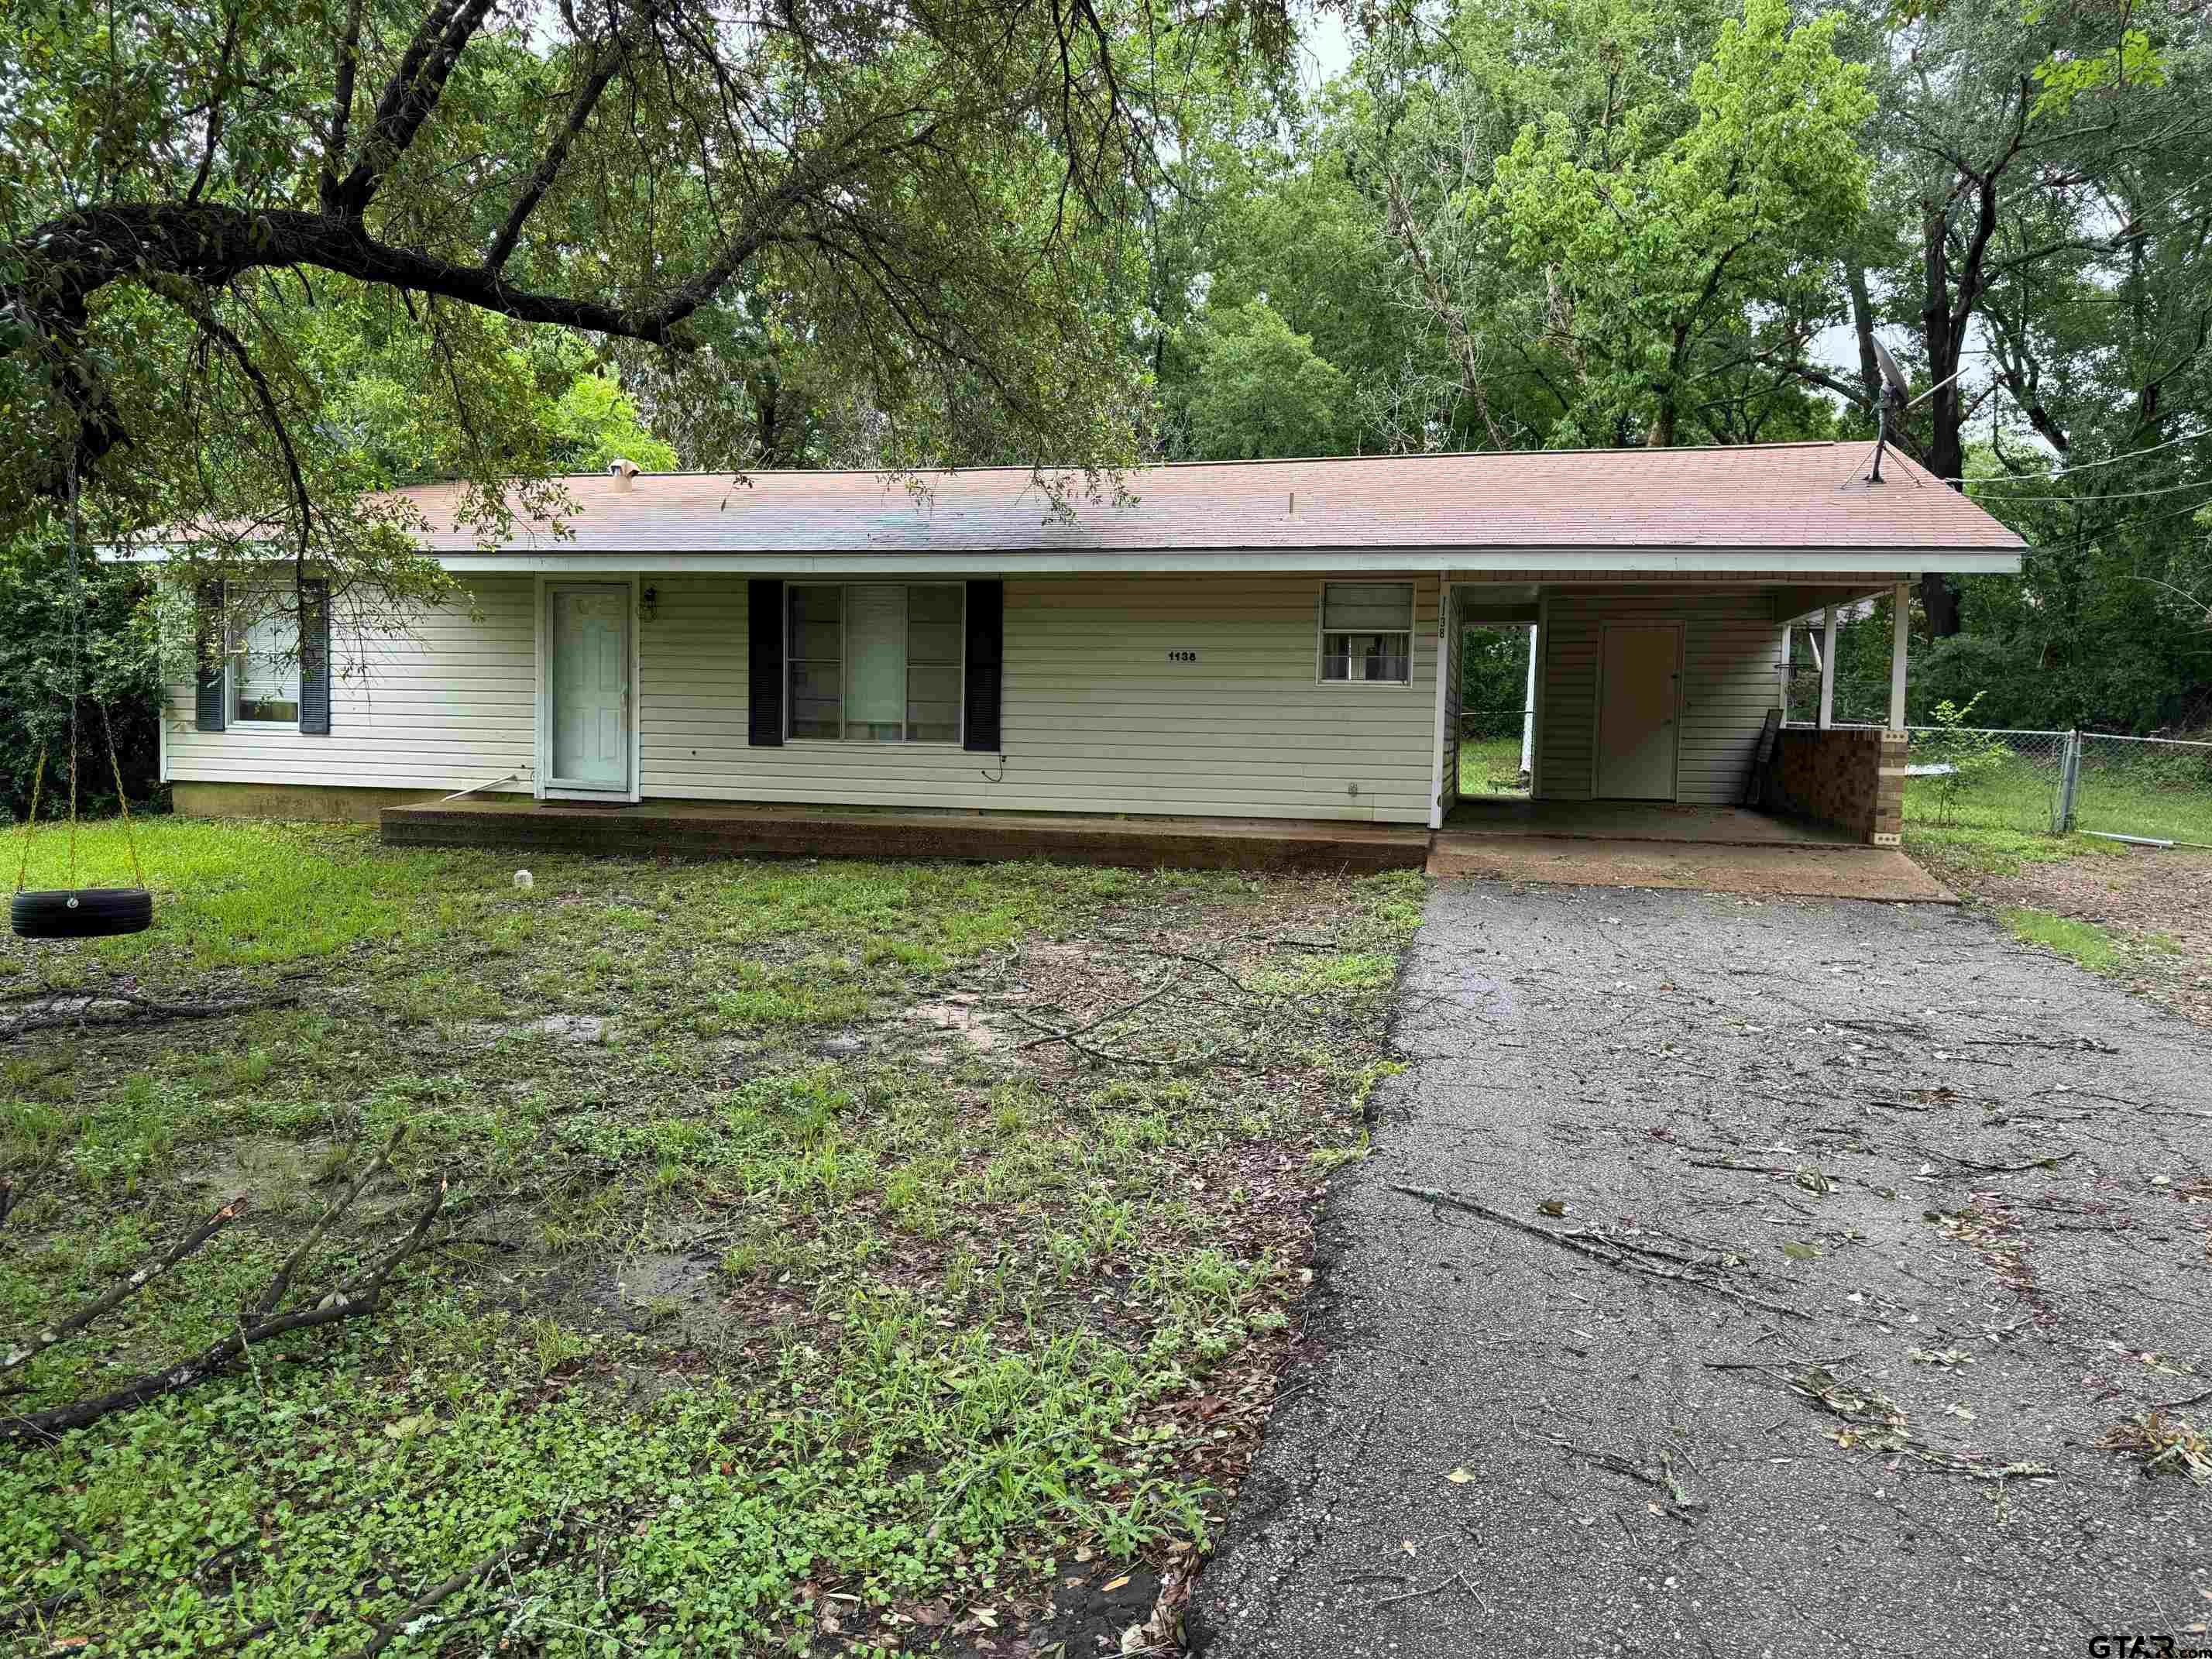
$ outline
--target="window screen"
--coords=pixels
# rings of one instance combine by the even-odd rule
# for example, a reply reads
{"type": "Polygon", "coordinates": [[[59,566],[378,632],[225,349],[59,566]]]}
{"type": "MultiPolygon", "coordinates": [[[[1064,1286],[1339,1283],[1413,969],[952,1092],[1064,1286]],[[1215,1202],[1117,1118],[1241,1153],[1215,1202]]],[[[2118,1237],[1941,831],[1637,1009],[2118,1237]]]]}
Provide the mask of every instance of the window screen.
{"type": "Polygon", "coordinates": [[[1321,678],[1325,681],[1409,684],[1414,589],[1411,583],[1328,583],[1323,586],[1321,628],[1321,678]]]}
{"type": "Polygon", "coordinates": [[[858,584],[842,586],[795,585],[791,587],[789,651],[790,735],[794,738],[872,742],[957,743],[960,739],[963,625],[963,589],[955,585],[858,584]]]}
{"type": "Polygon", "coordinates": [[[278,609],[272,614],[256,616],[252,612],[282,602],[264,594],[240,605],[242,614],[231,623],[228,636],[231,722],[296,724],[300,717],[300,661],[297,617],[289,609],[278,609]]]}

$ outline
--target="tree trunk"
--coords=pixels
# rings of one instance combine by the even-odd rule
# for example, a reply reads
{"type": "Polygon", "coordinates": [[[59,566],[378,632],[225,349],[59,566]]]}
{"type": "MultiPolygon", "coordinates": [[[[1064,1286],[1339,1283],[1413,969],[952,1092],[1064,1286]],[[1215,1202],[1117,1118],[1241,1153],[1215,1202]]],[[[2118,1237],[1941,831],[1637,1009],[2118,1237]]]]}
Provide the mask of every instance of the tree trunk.
{"type": "MultiPolygon", "coordinates": [[[[1957,379],[1966,331],[1952,309],[1952,283],[1947,242],[1948,216],[1938,204],[1923,204],[1923,334],[1930,375],[1936,386],[1929,397],[1932,432],[1925,461],[1930,471],[1956,490],[1963,489],[1963,404],[1957,379]]],[[[1951,637],[1962,630],[1958,593],[1948,575],[1932,571],[1923,574],[1920,583],[1923,607],[1930,640],[1951,637]]]]}
{"type": "Polygon", "coordinates": [[[1874,315],[1865,264],[1854,255],[1844,258],[1844,266],[1850,303],[1859,361],[1861,383],[1864,388],[1865,410],[1875,411],[1880,409],[1884,384],[1875,350],[1874,315]]]}

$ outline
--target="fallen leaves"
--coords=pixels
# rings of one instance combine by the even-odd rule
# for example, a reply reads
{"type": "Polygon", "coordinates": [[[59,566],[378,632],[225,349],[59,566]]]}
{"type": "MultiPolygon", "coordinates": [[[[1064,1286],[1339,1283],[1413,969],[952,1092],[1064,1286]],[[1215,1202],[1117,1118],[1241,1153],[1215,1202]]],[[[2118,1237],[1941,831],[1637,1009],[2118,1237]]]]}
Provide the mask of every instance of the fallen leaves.
{"type": "Polygon", "coordinates": [[[2165,1473],[2185,1474],[2197,1485],[2212,1484],[2212,1437],[2186,1420],[2150,1410],[2111,1428],[2095,1443],[2100,1449],[2129,1453],[2142,1457],[2146,1477],[2165,1473]]]}

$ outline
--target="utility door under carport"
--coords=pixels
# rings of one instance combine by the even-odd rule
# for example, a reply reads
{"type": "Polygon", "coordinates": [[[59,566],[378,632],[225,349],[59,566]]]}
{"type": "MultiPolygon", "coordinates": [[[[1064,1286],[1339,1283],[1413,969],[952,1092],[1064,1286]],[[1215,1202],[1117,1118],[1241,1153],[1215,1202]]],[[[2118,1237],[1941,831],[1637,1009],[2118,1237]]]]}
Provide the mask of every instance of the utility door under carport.
{"type": "Polygon", "coordinates": [[[1680,690],[1684,633],[1680,623],[1607,623],[1601,629],[1595,793],[1600,798],[1671,801],[1677,798],[1680,690]]]}

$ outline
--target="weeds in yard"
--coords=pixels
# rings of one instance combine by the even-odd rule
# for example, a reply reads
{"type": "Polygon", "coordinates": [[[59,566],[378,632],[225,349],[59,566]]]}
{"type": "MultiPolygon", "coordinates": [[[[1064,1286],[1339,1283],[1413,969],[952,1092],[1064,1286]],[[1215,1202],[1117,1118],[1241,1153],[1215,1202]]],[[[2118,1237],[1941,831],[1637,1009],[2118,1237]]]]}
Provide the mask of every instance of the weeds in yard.
{"type": "Polygon", "coordinates": [[[116,1028],[20,1043],[0,1078],[0,1173],[19,1193],[0,1269],[0,1338],[77,1305],[236,1190],[255,1194],[251,1212],[116,1315],[108,1347],[41,1354],[10,1408],[36,1410],[121,1367],[215,1342],[323,1208],[362,1143],[408,1131],[389,1181],[362,1194],[359,1251],[395,1234],[432,1170],[465,1171],[447,1204],[454,1241],[407,1264],[373,1324],[280,1338],[198,1390],[26,1451],[0,1472],[0,1608],[47,1604],[50,1636],[134,1653],[349,1654],[428,1589],[470,1575],[392,1656],[502,1640],[546,1654],[665,1654],[789,1647],[815,1629],[832,1591],[871,1619],[896,1609],[942,1622],[1018,1583],[1051,1583],[1077,1548],[1103,1564],[1203,1537],[1210,1492],[1240,1474],[1258,1415],[1226,1437],[1185,1414],[1201,1391],[1265,1400],[1287,1332],[1322,1174],[1365,1146],[1360,1107],[1380,1077],[1389,990],[1423,896],[1418,877],[1336,882],[1014,866],[705,865],[546,858],[523,893],[499,855],[385,850],[355,830],[166,823],[142,833],[162,904],[155,930],[133,939],[11,954],[12,990],[134,975],[152,987],[307,975],[301,1002],[199,1027],[116,1028]],[[1179,951],[1218,963],[1115,1037],[1175,1052],[1176,1064],[1115,1066],[1056,1046],[976,1053],[899,1011],[1002,982],[1013,961],[1085,964],[1036,975],[1022,1007],[1078,1024],[1164,972],[1179,951]],[[538,1024],[552,1012],[605,1016],[598,1042],[538,1024]]]}
{"type": "Polygon", "coordinates": [[[1974,826],[1941,826],[1907,820],[1906,849],[1923,862],[1968,873],[2005,875],[2017,873],[2025,865],[2051,863],[2077,857],[2125,857],[2126,850],[2122,845],[2081,835],[2058,836],[2001,828],[1974,826]]]}

